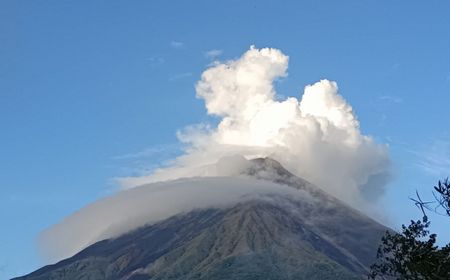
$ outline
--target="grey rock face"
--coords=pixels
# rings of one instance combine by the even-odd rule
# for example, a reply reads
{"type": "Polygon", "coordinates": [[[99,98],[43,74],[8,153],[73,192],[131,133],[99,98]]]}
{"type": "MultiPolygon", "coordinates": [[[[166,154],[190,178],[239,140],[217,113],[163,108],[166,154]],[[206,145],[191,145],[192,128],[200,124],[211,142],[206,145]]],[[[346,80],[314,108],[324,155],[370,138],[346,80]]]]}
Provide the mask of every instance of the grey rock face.
{"type": "Polygon", "coordinates": [[[347,206],[306,181],[291,174],[277,162],[270,159],[256,159],[245,174],[261,179],[275,181],[307,192],[312,197],[304,201],[294,200],[283,196],[258,199],[238,204],[226,209],[204,209],[178,215],[158,223],[143,227],[115,239],[104,240],[93,244],[72,257],[55,264],[44,267],[28,275],[15,279],[127,279],[131,280],[158,279],[290,279],[362,279],[367,272],[367,268],[374,259],[379,241],[386,228],[357,211],[347,206]]]}

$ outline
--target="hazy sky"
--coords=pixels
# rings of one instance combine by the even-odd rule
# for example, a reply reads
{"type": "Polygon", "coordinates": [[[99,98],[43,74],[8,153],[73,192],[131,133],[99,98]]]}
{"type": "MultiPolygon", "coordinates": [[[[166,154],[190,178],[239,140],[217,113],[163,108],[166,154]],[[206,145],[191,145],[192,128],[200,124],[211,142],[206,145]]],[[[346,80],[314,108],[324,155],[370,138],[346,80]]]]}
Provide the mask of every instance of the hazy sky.
{"type": "MultiPolygon", "coordinates": [[[[195,85],[202,73],[214,59],[223,60],[236,59],[252,46],[278,48],[289,57],[288,76],[275,84],[278,94],[285,97],[302,95],[304,86],[325,78],[338,82],[341,93],[357,114],[363,134],[372,136],[377,142],[389,144],[394,171],[394,177],[382,202],[394,228],[420,215],[408,198],[418,189],[426,199],[431,197],[430,189],[439,179],[450,175],[450,118],[447,113],[450,102],[450,40],[447,35],[450,28],[450,3],[444,1],[284,1],[201,1],[37,1],[0,1],[0,219],[3,223],[0,235],[0,279],[24,274],[43,264],[35,251],[34,242],[38,233],[84,205],[117,190],[113,178],[137,175],[181,153],[175,132],[191,124],[219,121],[207,115],[203,100],[195,99],[195,85]]],[[[448,220],[432,216],[433,230],[444,237],[450,226],[448,220]]]]}

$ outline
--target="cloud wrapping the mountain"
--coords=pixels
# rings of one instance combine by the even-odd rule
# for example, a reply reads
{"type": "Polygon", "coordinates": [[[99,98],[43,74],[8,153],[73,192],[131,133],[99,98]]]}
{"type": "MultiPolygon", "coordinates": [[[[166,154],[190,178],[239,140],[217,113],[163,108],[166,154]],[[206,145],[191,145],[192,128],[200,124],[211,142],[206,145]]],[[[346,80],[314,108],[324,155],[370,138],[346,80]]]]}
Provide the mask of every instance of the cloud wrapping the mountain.
{"type": "Polygon", "coordinates": [[[273,83],[287,75],[288,57],[279,50],[269,48],[257,49],[253,46],[238,59],[215,64],[204,72],[196,87],[197,97],[204,100],[208,114],[221,118],[216,128],[203,124],[192,126],[178,132],[178,138],[187,146],[185,154],[175,159],[172,166],[160,169],[146,176],[122,178],[121,182],[126,188],[145,183],[174,179],[183,177],[224,175],[203,166],[214,164],[221,157],[237,154],[250,158],[267,156],[275,159],[295,174],[313,182],[339,198],[357,207],[376,200],[381,195],[390,175],[390,162],[387,146],[378,144],[370,137],[361,133],[358,120],[350,105],[339,93],[336,82],[325,80],[306,86],[300,98],[290,97],[282,101],[278,100],[273,83]]]}
{"type": "Polygon", "coordinates": [[[179,213],[186,213],[196,209],[209,208],[219,209],[255,199],[275,200],[279,197],[283,196],[298,200],[304,199],[306,203],[312,203],[314,199],[308,192],[277,184],[267,181],[258,181],[250,178],[240,177],[216,177],[212,178],[188,178],[167,182],[159,182],[121,191],[114,195],[99,200],[83,208],[67,217],[59,223],[42,232],[39,237],[39,243],[42,252],[48,261],[54,262],[71,256],[88,246],[98,241],[119,236],[134,229],[163,220],[179,213]]]}
{"type": "Polygon", "coordinates": [[[250,163],[243,158],[269,157],[278,161],[291,172],[314,183],[335,196],[360,209],[367,206],[383,193],[383,189],[389,178],[389,154],[386,146],[375,143],[372,138],[361,133],[358,120],[351,107],[339,93],[336,82],[325,80],[306,86],[303,94],[299,99],[292,97],[279,101],[274,86],[275,81],[287,75],[288,57],[276,49],[257,49],[252,47],[238,59],[215,64],[205,71],[196,87],[197,97],[204,100],[208,114],[220,118],[217,126],[201,124],[186,128],[178,133],[178,139],[187,146],[183,155],[173,160],[172,166],[159,169],[146,176],[122,178],[121,183],[128,189],[98,201],[78,211],[47,230],[40,237],[40,243],[50,260],[57,260],[75,253],[86,246],[104,238],[114,237],[140,226],[153,223],[179,213],[206,207],[221,207],[262,196],[286,195],[292,197],[309,198],[307,193],[266,181],[237,177],[250,163]],[[152,182],[155,184],[135,187],[152,182]],[[185,177],[207,177],[187,179],[185,177]]]}

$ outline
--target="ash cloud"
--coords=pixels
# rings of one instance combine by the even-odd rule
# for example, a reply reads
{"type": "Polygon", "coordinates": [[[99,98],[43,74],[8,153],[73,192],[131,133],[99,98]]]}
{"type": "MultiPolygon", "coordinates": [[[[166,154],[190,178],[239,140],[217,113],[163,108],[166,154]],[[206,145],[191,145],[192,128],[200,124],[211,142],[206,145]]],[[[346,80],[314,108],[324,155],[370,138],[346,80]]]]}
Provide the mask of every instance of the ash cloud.
{"type": "Polygon", "coordinates": [[[178,139],[187,146],[185,154],[175,159],[172,166],[156,170],[151,175],[123,178],[119,182],[127,188],[146,183],[168,180],[184,177],[205,176],[217,176],[224,175],[205,167],[213,164],[221,157],[237,154],[250,158],[261,157],[270,157],[278,161],[293,173],[318,185],[330,193],[353,206],[361,209],[363,205],[372,204],[383,194],[385,186],[390,178],[390,161],[387,145],[378,144],[369,136],[362,134],[358,120],[352,108],[339,92],[336,81],[322,80],[305,87],[302,95],[298,98],[292,97],[279,101],[273,83],[287,75],[288,57],[279,50],[270,48],[257,49],[253,46],[238,59],[215,64],[204,72],[196,86],[197,97],[204,100],[208,115],[220,117],[219,123],[215,128],[203,123],[178,132],[178,139]]]}

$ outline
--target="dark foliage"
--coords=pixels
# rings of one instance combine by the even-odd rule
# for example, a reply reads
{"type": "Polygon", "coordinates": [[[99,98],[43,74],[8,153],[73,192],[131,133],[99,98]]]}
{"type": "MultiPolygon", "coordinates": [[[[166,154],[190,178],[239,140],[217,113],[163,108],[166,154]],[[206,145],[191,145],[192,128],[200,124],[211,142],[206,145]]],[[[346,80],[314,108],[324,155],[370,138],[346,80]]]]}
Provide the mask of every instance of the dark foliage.
{"type": "MultiPolygon", "coordinates": [[[[371,270],[368,279],[375,279],[422,280],[450,280],[450,244],[440,248],[436,245],[436,234],[431,234],[428,230],[430,223],[425,213],[424,209],[432,209],[428,206],[429,202],[423,202],[417,193],[417,199],[412,199],[422,211],[424,215],[422,221],[412,221],[409,226],[403,225],[400,233],[387,232],[382,239],[382,245],[379,247],[377,255],[377,262],[371,266],[371,270]]],[[[450,182],[446,179],[433,188],[437,193],[434,194],[439,207],[443,207],[450,218],[450,182]]]]}
{"type": "Polygon", "coordinates": [[[429,234],[428,228],[430,224],[425,215],[422,221],[411,221],[411,224],[407,227],[403,225],[401,233],[393,233],[387,232],[382,239],[382,244],[378,250],[377,257],[378,261],[371,268],[369,279],[402,279],[446,280],[450,280],[450,244],[443,248],[436,246],[436,234],[429,234]]]}
{"type": "Polygon", "coordinates": [[[437,186],[433,187],[437,193],[438,194],[434,193],[435,198],[439,206],[443,208],[448,216],[450,216],[450,183],[447,178],[441,182],[442,181],[439,181],[437,186]]]}

